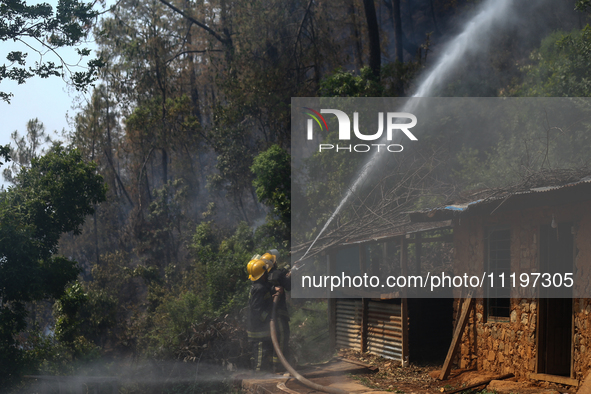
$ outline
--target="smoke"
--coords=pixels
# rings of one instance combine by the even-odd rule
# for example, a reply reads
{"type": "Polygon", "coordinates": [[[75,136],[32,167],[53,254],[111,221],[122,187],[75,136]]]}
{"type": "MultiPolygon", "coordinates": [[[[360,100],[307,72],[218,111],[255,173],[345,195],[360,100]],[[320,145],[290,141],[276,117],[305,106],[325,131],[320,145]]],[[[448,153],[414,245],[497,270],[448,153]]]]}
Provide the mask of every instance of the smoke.
{"type": "MultiPolygon", "coordinates": [[[[41,376],[36,378],[30,377],[26,380],[28,384],[23,392],[112,392],[145,393],[180,392],[208,393],[215,392],[233,392],[232,387],[236,385],[239,380],[252,374],[251,370],[241,370],[231,363],[227,363],[223,366],[197,362],[167,361],[145,361],[141,362],[129,361],[110,362],[104,361],[81,368],[75,376],[41,376]]],[[[279,379],[283,377],[273,374],[258,376],[256,378],[279,379]]]]}
{"type": "Polygon", "coordinates": [[[487,0],[482,6],[480,10],[464,27],[463,31],[443,48],[442,53],[435,65],[422,81],[413,97],[432,97],[437,89],[446,81],[448,76],[452,70],[456,68],[459,62],[466,58],[467,54],[472,54],[478,52],[483,52],[488,49],[488,44],[495,30],[512,20],[510,11],[512,10],[513,0],[487,0]]]}
{"type": "MultiPolygon", "coordinates": [[[[567,11],[563,5],[557,5],[552,1],[520,2],[513,0],[485,0],[466,21],[458,34],[436,50],[436,60],[420,80],[415,95],[398,111],[414,113],[422,103],[418,98],[439,96],[444,91],[452,79],[464,80],[467,76],[485,84],[487,79],[494,78],[491,74],[481,76],[478,64],[488,61],[495,55],[490,53],[491,43],[505,34],[518,41],[512,44],[512,51],[522,56],[540,43],[540,39],[564,22],[568,18],[573,22],[572,4],[567,11]],[[457,73],[466,73],[461,76],[457,73]]],[[[384,158],[388,156],[382,152],[375,152],[366,163],[314,241],[300,260],[305,258],[316,242],[347,203],[363,186],[368,179],[377,169],[384,167],[384,158]]],[[[402,136],[397,139],[379,142],[400,143],[402,136]]],[[[468,86],[467,95],[476,96],[483,92],[471,93],[468,86]]],[[[517,67],[514,63],[511,67],[517,67]]]]}

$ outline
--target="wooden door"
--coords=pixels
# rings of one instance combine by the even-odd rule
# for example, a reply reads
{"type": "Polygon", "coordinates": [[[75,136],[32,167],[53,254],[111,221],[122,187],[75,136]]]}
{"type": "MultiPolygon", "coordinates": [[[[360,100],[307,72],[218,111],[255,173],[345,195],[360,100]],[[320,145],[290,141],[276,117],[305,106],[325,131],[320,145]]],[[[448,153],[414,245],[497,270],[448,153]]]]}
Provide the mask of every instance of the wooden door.
{"type": "MultiPolygon", "coordinates": [[[[540,288],[538,327],[538,372],[552,375],[571,376],[572,352],[572,333],[573,309],[572,290],[564,294],[564,289],[558,292],[553,289],[540,288]]],[[[573,257],[574,237],[572,233],[572,223],[559,223],[556,229],[549,225],[540,227],[540,267],[542,272],[551,274],[573,272],[573,257]]]]}

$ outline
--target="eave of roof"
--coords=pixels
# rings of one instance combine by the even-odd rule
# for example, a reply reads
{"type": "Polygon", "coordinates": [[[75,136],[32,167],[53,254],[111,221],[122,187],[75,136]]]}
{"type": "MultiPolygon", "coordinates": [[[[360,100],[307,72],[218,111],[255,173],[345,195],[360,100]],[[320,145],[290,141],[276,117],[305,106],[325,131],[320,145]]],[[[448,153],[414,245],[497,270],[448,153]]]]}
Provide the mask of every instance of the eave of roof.
{"type": "Polygon", "coordinates": [[[591,200],[591,176],[587,176],[575,182],[571,182],[561,185],[552,185],[532,188],[510,192],[508,191],[491,191],[491,196],[472,201],[409,212],[410,221],[414,223],[449,220],[460,215],[483,213],[494,214],[501,206],[505,205],[505,211],[520,206],[517,204],[530,201],[532,207],[542,204],[549,205],[554,205],[565,204],[585,200],[591,200]],[[506,203],[511,200],[510,204],[506,203]]]}

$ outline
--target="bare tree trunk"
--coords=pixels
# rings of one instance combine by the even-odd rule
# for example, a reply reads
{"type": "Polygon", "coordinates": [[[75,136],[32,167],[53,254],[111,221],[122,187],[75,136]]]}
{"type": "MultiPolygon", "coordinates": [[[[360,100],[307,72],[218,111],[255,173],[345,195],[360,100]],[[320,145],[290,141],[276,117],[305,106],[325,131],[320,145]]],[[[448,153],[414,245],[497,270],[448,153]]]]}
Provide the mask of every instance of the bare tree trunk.
{"type": "Polygon", "coordinates": [[[98,266],[100,265],[100,257],[98,243],[98,232],[97,225],[96,208],[96,204],[94,208],[96,210],[93,214],[94,240],[95,254],[97,267],[98,266]]]}
{"type": "Polygon", "coordinates": [[[430,10],[433,22],[435,29],[436,34],[439,35],[440,35],[440,31],[439,31],[437,22],[435,14],[433,0],[429,0],[430,8],[430,10]]]}
{"type": "Polygon", "coordinates": [[[376,14],[375,5],[373,0],[363,0],[368,28],[368,35],[370,51],[369,61],[369,65],[373,73],[376,80],[380,80],[381,56],[379,32],[379,28],[376,14]]]}
{"type": "MultiPolygon", "coordinates": [[[[202,123],[201,112],[200,114],[199,92],[197,88],[196,78],[195,73],[194,55],[189,53],[188,58],[188,67],[190,75],[189,76],[190,94],[192,106],[192,114],[196,117],[200,124],[202,123]]],[[[187,35],[187,43],[190,50],[193,42],[191,30],[192,24],[190,21],[187,21],[188,34],[187,35]]],[[[185,7],[187,10],[190,6],[190,0],[185,0],[185,7]]]]}
{"type": "Polygon", "coordinates": [[[361,37],[358,27],[357,16],[357,11],[355,5],[355,1],[351,0],[350,4],[347,10],[348,14],[351,19],[352,29],[354,39],[355,47],[355,63],[358,69],[362,68],[363,64],[363,55],[361,37]]]}
{"type": "Polygon", "coordinates": [[[162,181],[163,185],[167,185],[168,171],[168,157],[166,149],[161,149],[162,158],[161,156],[162,174],[162,181]]]}
{"type": "Polygon", "coordinates": [[[403,57],[403,45],[402,28],[401,17],[400,0],[392,0],[394,25],[395,39],[396,57],[396,61],[402,63],[404,62],[403,57]]]}

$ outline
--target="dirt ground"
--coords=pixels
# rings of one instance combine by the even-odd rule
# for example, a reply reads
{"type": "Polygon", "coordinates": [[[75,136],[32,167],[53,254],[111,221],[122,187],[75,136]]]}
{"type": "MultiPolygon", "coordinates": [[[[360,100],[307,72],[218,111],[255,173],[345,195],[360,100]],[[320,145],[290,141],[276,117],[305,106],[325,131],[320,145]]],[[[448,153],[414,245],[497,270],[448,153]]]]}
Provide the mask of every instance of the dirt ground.
{"type": "MultiPolygon", "coordinates": [[[[349,376],[370,389],[398,393],[414,394],[439,393],[451,392],[483,381],[499,375],[478,371],[454,370],[448,380],[442,381],[435,379],[442,365],[412,365],[402,368],[399,362],[387,359],[367,353],[363,354],[353,350],[342,350],[338,355],[343,358],[364,363],[380,368],[378,372],[370,373],[353,374],[349,376]]],[[[464,394],[486,393],[513,394],[554,394],[575,393],[577,388],[545,382],[526,380],[517,381],[516,377],[501,381],[495,381],[488,387],[484,385],[470,390],[463,391],[464,394]]]]}

